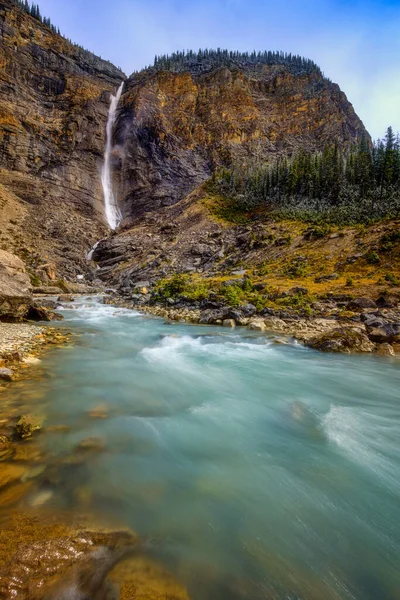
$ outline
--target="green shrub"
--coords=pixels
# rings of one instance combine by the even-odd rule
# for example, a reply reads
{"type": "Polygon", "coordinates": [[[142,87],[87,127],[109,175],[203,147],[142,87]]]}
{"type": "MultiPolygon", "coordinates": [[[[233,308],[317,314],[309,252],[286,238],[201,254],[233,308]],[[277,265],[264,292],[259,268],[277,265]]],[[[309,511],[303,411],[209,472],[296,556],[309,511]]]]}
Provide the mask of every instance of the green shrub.
{"type": "Polygon", "coordinates": [[[270,268],[268,264],[267,263],[263,263],[265,264],[260,265],[257,270],[257,274],[262,277],[268,275],[270,272],[270,268]]]}
{"type": "Polygon", "coordinates": [[[29,274],[30,280],[30,282],[33,287],[38,287],[42,285],[42,283],[40,279],[36,274],[32,273],[29,274]]]}
{"type": "Polygon", "coordinates": [[[308,262],[302,258],[296,257],[291,260],[291,262],[286,265],[283,270],[283,274],[291,278],[300,277],[304,276],[308,270],[308,262]]]}
{"type": "Polygon", "coordinates": [[[397,243],[400,242],[400,230],[393,230],[383,235],[380,239],[380,248],[382,252],[390,252],[397,243]]]}
{"type": "Polygon", "coordinates": [[[183,293],[185,290],[189,280],[189,276],[182,274],[175,274],[170,278],[159,281],[156,290],[160,296],[166,299],[169,298],[174,298],[178,295],[183,293]]]}
{"type": "Polygon", "coordinates": [[[197,301],[202,300],[207,297],[210,291],[210,287],[203,282],[192,281],[191,277],[186,274],[174,274],[172,277],[159,281],[156,287],[156,291],[159,297],[164,299],[173,298],[175,299],[181,296],[185,296],[189,300],[197,301]]]}
{"type": "Polygon", "coordinates": [[[316,226],[317,227],[307,229],[304,233],[304,238],[308,240],[315,240],[320,239],[331,233],[332,229],[328,224],[322,224],[324,225],[316,226]]]}
{"type": "Polygon", "coordinates": [[[395,286],[400,286],[400,279],[393,274],[389,273],[386,273],[384,276],[385,281],[387,281],[390,285],[395,286]]]}
{"type": "Polygon", "coordinates": [[[60,279],[55,282],[55,285],[61,289],[64,293],[69,293],[70,291],[68,285],[65,280],[61,279],[60,279]]]}
{"type": "Polygon", "coordinates": [[[380,258],[377,252],[372,250],[369,250],[364,256],[365,259],[368,264],[375,265],[380,263],[380,258]]]}
{"type": "Polygon", "coordinates": [[[301,311],[308,315],[312,313],[311,303],[313,302],[313,298],[308,294],[299,293],[295,294],[276,299],[276,304],[286,307],[291,308],[297,311],[301,311]]]}
{"type": "Polygon", "coordinates": [[[243,291],[248,293],[253,291],[253,284],[250,279],[251,278],[245,278],[241,287],[243,291]]]}
{"type": "Polygon", "coordinates": [[[190,283],[186,288],[184,293],[186,297],[190,300],[195,301],[200,301],[208,297],[210,290],[204,283],[190,283]]]}
{"type": "Polygon", "coordinates": [[[238,306],[242,303],[244,295],[243,294],[243,290],[238,286],[234,285],[232,286],[222,286],[220,289],[220,293],[223,297],[227,304],[234,307],[238,306]]]}

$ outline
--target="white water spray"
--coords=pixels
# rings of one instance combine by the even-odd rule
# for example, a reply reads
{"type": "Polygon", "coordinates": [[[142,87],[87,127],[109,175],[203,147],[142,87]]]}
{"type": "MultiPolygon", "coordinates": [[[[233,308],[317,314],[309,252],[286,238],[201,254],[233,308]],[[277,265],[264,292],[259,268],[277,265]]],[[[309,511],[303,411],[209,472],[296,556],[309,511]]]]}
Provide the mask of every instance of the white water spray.
{"type": "Polygon", "coordinates": [[[115,229],[121,221],[122,216],[114,196],[112,186],[111,164],[112,142],[112,134],[116,116],[116,111],[122,92],[124,83],[122,83],[119,88],[115,96],[111,94],[111,99],[106,130],[106,145],[102,170],[101,175],[103,190],[105,215],[108,223],[112,229],[115,229]]]}
{"type": "Polygon", "coordinates": [[[87,255],[87,260],[92,260],[93,258],[94,253],[101,240],[100,240],[96,242],[87,255]]]}

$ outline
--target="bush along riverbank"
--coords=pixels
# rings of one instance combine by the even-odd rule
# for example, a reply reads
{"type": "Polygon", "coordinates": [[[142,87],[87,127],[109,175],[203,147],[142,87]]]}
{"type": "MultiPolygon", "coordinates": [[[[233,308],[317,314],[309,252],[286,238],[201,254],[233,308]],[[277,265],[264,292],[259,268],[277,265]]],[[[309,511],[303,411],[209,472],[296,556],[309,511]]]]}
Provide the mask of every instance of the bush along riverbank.
{"type": "Polygon", "coordinates": [[[167,279],[159,280],[153,284],[145,282],[136,290],[123,296],[116,294],[105,299],[107,303],[134,309],[170,320],[203,325],[218,325],[226,327],[245,327],[259,332],[271,331],[283,336],[291,336],[310,347],[320,350],[335,352],[374,352],[380,355],[393,356],[400,351],[400,298],[391,292],[384,292],[376,298],[362,296],[357,298],[348,293],[328,293],[315,295],[305,286],[295,286],[283,292],[239,274],[230,279],[195,278],[189,275],[176,274],[167,279]]]}

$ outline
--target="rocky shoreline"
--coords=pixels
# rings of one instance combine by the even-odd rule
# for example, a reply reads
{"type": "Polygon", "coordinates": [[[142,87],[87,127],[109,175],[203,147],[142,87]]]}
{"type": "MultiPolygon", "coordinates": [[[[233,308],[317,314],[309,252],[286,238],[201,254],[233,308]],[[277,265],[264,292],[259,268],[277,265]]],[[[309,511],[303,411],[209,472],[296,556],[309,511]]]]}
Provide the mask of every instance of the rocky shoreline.
{"type": "Polygon", "coordinates": [[[397,307],[380,307],[372,300],[359,298],[351,305],[359,310],[351,316],[343,318],[327,317],[320,315],[307,317],[297,313],[285,314],[268,308],[260,313],[250,304],[234,308],[211,301],[204,301],[195,306],[181,302],[179,306],[158,303],[145,304],[115,295],[104,299],[106,303],[121,307],[133,309],[171,321],[203,325],[219,325],[225,327],[245,327],[254,331],[275,333],[280,336],[291,337],[309,347],[322,351],[350,353],[355,352],[375,353],[382,356],[394,356],[400,353],[400,312],[397,307]]]}
{"type": "Polygon", "coordinates": [[[20,323],[0,323],[0,383],[9,382],[19,378],[25,368],[34,366],[46,350],[57,345],[63,345],[71,341],[71,334],[66,331],[62,331],[53,327],[47,327],[34,324],[20,323]]]}

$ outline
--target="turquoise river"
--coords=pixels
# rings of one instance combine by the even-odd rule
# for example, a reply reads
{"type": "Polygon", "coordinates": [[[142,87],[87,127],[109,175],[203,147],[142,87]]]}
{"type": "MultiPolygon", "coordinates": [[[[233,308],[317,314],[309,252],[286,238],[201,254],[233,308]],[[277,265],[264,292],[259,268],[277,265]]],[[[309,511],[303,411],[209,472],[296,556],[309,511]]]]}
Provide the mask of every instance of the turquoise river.
{"type": "Polygon", "coordinates": [[[125,524],[144,537],[157,540],[152,552],[187,588],[192,600],[400,600],[400,363],[397,359],[316,353],[295,343],[276,344],[272,334],[259,335],[247,330],[172,324],[136,312],[104,305],[97,298],[85,298],[64,309],[65,322],[61,326],[77,334],[75,344],[48,353],[42,363],[43,377],[17,383],[9,392],[21,410],[45,414],[45,430],[36,440],[53,459],[70,454],[84,439],[93,438],[101,447],[82,464],[70,465],[56,485],[45,479],[39,492],[48,509],[92,510],[125,524]]]}

